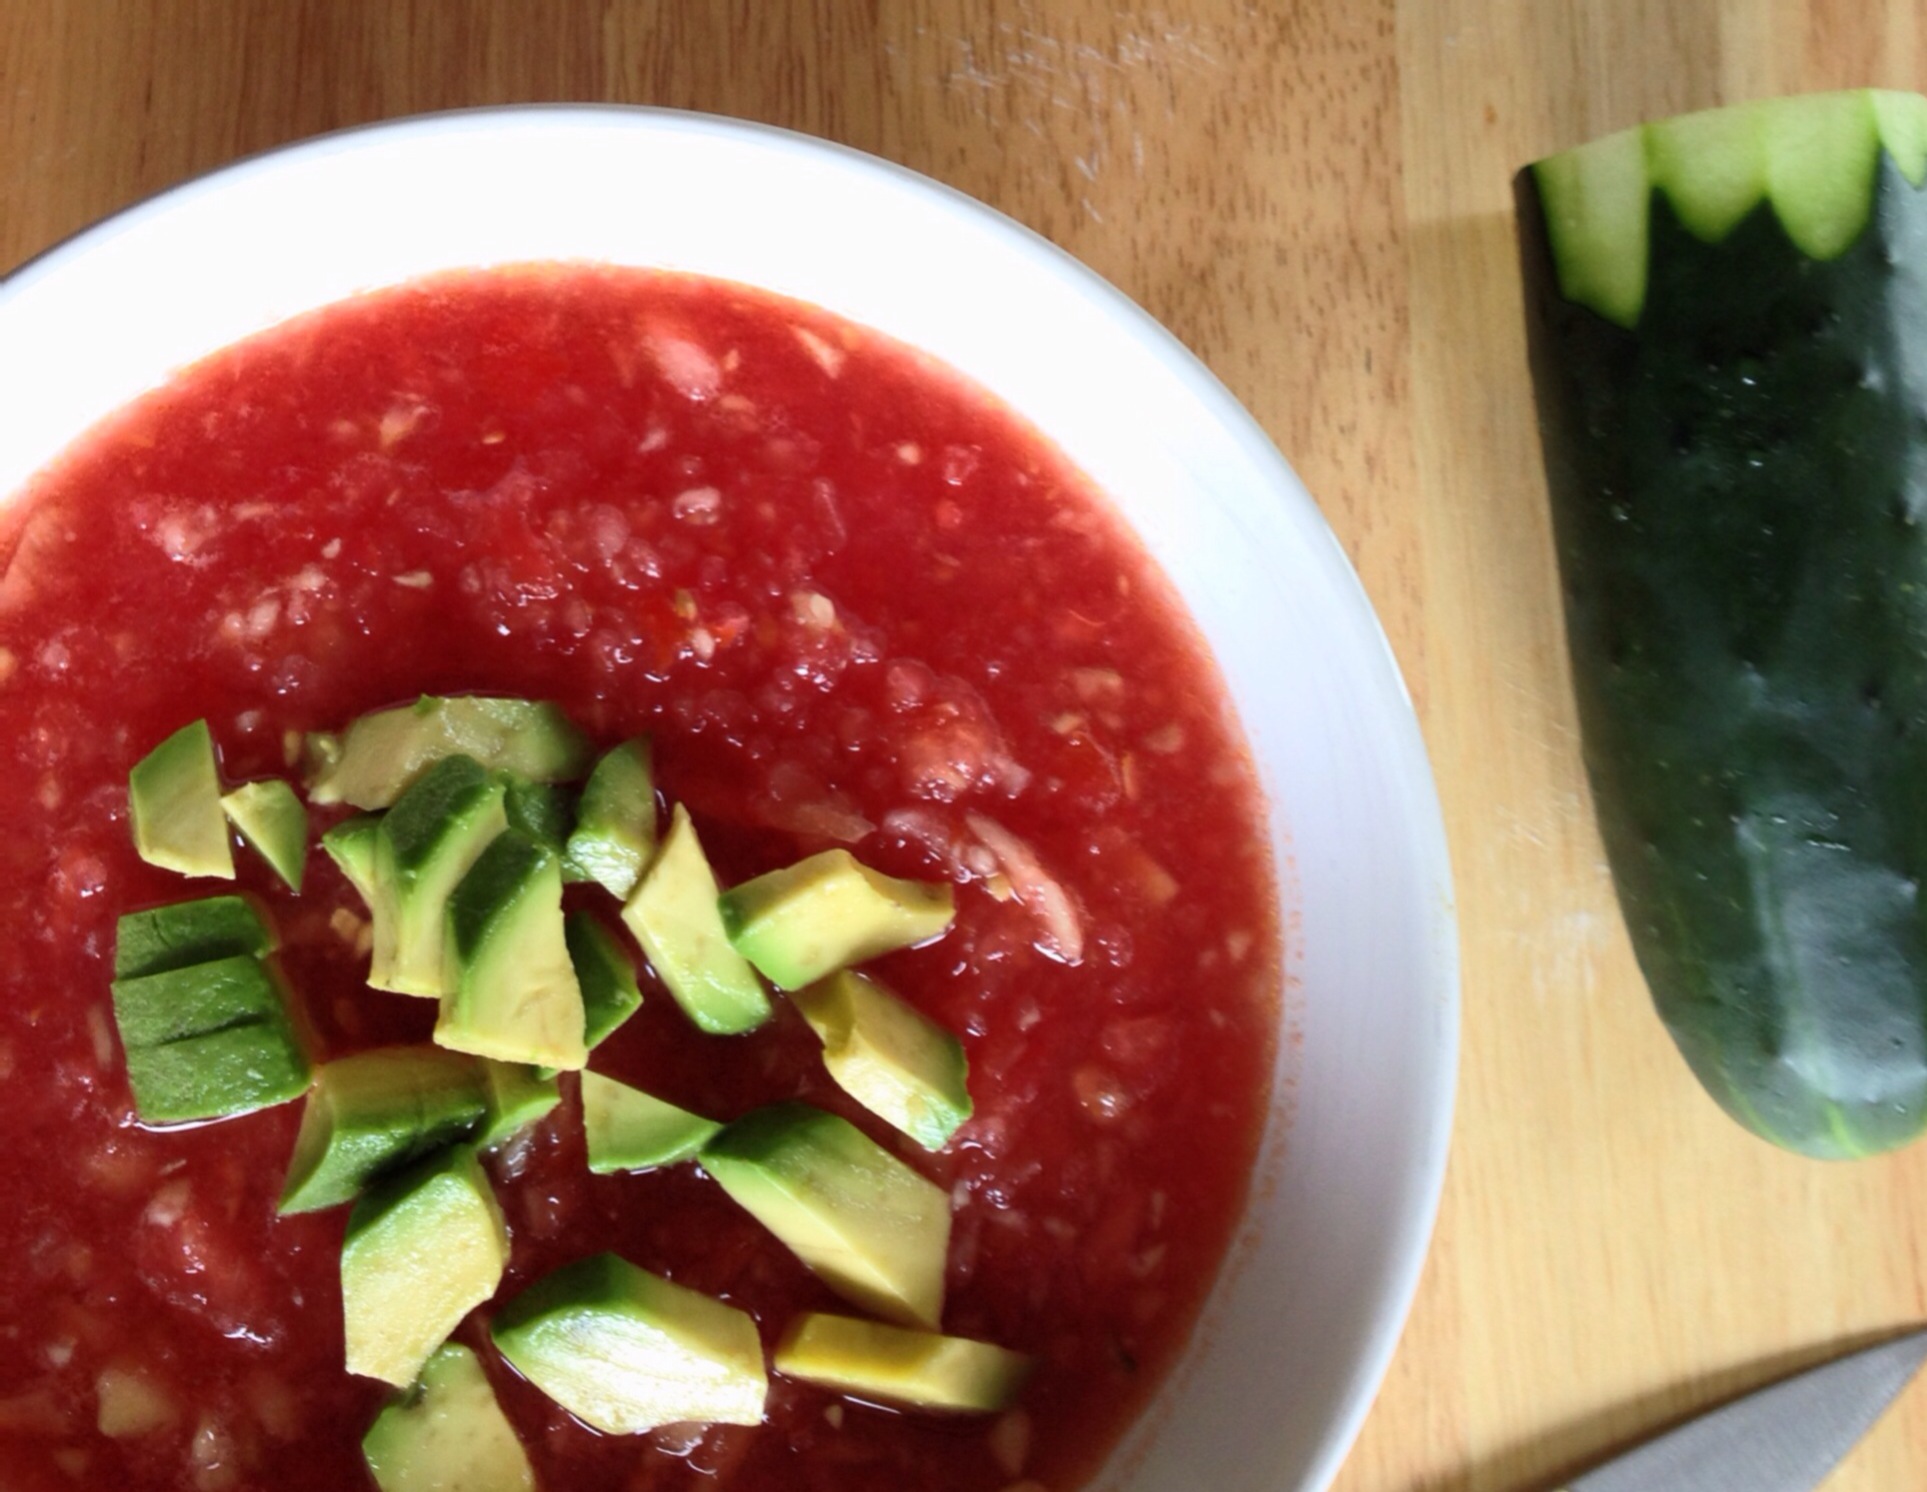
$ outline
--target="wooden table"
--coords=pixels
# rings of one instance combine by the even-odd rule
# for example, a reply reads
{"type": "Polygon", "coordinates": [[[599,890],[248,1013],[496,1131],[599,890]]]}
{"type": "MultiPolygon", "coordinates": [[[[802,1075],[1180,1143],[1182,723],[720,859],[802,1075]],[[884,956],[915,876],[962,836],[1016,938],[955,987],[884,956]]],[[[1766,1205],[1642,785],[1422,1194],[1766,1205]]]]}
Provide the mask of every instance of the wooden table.
{"type": "MultiPolygon", "coordinates": [[[[1455,1150],[1435,1247],[1401,1352],[1339,1485],[1346,1492],[1530,1492],[1649,1429],[1852,1338],[1927,1316],[1927,1152],[1832,1167],[1774,1153],[1720,1116],[1691,1080],[1651,1012],[1618,921],[1580,770],[1523,344],[1507,181],[1526,160],[1639,118],[1782,91],[1872,83],[1916,87],[1927,75],[1927,5],[1895,0],[1177,0],[1121,16],[1109,0],[995,0],[991,3],[539,3],[535,0],[0,0],[0,268],[144,194],[250,151],[355,122],[454,105],[597,98],[711,110],[809,130],[898,160],[996,204],[1089,262],[1174,328],[1251,407],[1317,494],[1378,607],[1417,700],[1443,794],[1464,919],[1465,1049],[1455,1150]]],[[[1840,1492],[1927,1487],[1927,1386],[1917,1387],[1828,1485],[1840,1492]]]]}

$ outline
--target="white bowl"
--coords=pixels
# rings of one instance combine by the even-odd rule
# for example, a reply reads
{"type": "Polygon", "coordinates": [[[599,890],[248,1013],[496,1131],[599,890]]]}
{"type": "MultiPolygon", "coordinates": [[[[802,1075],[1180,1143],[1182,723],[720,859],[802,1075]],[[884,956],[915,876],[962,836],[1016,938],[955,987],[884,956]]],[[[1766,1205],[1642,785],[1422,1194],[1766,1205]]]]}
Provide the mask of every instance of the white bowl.
{"type": "Polygon", "coordinates": [[[667,267],[749,282],[823,307],[934,353],[1023,412],[1111,496],[1176,583],[1224,671],[1273,805],[1270,827],[1284,888],[1288,986],[1274,1107],[1244,1228],[1180,1366],[1098,1483],[1125,1492],[1321,1489],[1332,1479],[1375,1394],[1415,1288],[1443,1177],[1457,1052],[1457,952],[1452,896],[1438,804],[1412,710],[1367,599],[1311,499],[1251,417],[1177,341],[1091,271],[1001,215],[904,169],[802,136],[703,116],[640,109],[542,108],[440,115],[338,134],[250,160],[173,190],[83,233],[0,282],[0,488],[6,495],[97,419],[211,350],[328,301],[442,268],[561,258],[667,267]]]}

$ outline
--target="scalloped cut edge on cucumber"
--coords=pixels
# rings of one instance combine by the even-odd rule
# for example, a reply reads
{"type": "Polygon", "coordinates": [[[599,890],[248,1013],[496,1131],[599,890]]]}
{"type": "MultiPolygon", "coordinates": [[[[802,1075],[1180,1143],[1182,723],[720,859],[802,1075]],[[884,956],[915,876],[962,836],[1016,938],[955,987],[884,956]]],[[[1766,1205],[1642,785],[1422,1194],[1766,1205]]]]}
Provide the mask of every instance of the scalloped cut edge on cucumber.
{"type": "Polygon", "coordinates": [[[1530,169],[1537,187],[1562,296],[1629,330],[1638,323],[1646,295],[1651,204],[1654,191],[1663,192],[1683,227],[1704,242],[1719,243],[1764,200],[1768,202],[1792,244],[1810,259],[1827,261],[1847,251],[1871,219],[1879,153],[1883,148],[1915,188],[1927,180],[1927,97],[1881,89],[1795,96],[1699,112],[1628,129],[1537,162],[1530,169]]]}

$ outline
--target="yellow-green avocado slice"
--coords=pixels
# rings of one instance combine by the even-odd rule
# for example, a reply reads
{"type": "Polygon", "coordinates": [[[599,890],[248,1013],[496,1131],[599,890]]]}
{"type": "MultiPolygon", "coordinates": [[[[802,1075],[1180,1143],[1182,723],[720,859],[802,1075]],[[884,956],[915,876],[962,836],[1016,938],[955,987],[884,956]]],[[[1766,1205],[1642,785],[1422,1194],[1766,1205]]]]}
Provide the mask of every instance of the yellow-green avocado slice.
{"type": "Polygon", "coordinates": [[[137,853],[149,863],[187,875],[233,879],[234,869],[226,815],[222,811],[219,773],[211,734],[205,720],[197,720],[168,736],[135,765],[129,776],[129,804],[137,853]]]}
{"type": "Polygon", "coordinates": [[[878,981],[845,969],[792,994],[791,1000],[823,1043],[825,1065],[832,1078],[858,1102],[930,1151],[940,1150],[973,1112],[967,1085],[967,1062],[960,1040],[878,981]]]}
{"type": "Polygon", "coordinates": [[[377,989],[437,998],[452,988],[445,926],[451,894],[507,825],[503,782],[467,756],[444,757],[416,780],[378,824],[374,837],[371,896],[373,947],[368,983],[377,989]]]}
{"type": "Polygon", "coordinates": [[[655,858],[623,908],[622,919],[639,942],[650,965],[672,997],[700,1030],[713,1035],[740,1034],[762,1025],[772,1012],[769,1000],[749,963],[731,946],[719,909],[719,888],[687,810],[678,803],[655,858]]]}
{"type": "Polygon", "coordinates": [[[948,1194],[837,1115],[793,1101],[758,1109],[726,1126],[701,1152],[701,1165],[729,1195],[767,1227],[831,1288],[858,1306],[899,1324],[935,1329],[940,1325],[951,1218],[948,1194]]]}
{"type": "Polygon", "coordinates": [[[646,1171],[692,1159],[721,1128],[720,1124],[601,1074],[585,1071],[581,1077],[581,1099],[589,1169],[595,1174],[646,1171]]]}
{"type": "Polygon", "coordinates": [[[362,1442],[364,1459],[381,1492],[535,1492],[536,1485],[528,1456],[497,1401],[475,1352],[451,1341],[432,1354],[413,1390],[381,1411],[362,1442]]]}
{"type": "Polygon", "coordinates": [[[912,1408],[962,1413],[992,1413],[1008,1407],[1028,1376],[1033,1364],[1027,1356],[993,1344],[830,1314],[806,1313],[793,1321],[776,1348],[772,1363],[778,1373],[859,1397],[912,1408]]]}
{"type": "Polygon", "coordinates": [[[498,1312],[490,1330],[497,1347],[517,1370],[574,1416],[608,1434],[638,1434],[668,1423],[692,1422],[755,1425],[763,1420],[767,1383],[761,1342],[754,1321],[743,1311],[649,1273],[612,1254],[600,1254],[563,1267],[523,1291],[498,1312]]]}
{"type": "Polygon", "coordinates": [[[650,740],[640,736],[615,747],[598,761],[583,790],[575,827],[567,842],[565,872],[573,879],[593,879],[619,898],[628,898],[657,847],[657,809],[650,740]]]}
{"type": "Polygon", "coordinates": [[[424,1044],[373,1049],[324,1064],[307,1099],[279,1206],[281,1214],[318,1210],[352,1200],[371,1179],[423,1157],[468,1135],[483,1119],[488,1107],[482,1074],[471,1058],[424,1044]]]}
{"type": "Polygon", "coordinates": [[[721,896],[721,915],[733,947],[774,984],[785,990],[799,989],[839,969],[937,937],[949,927],[954,915],[954,891],[948,884],[918,882],[886,876],[860,863],[845,849],[833,849],[743,883],[721,896]]]}
{"type": "Polygon", "coordinates": [[[469,1311],[495,1294],[510,1251],[506,1226],[489,1183],[472,1149],[460,1145],[372,1186],[354,1206],[343,1245],[341,1275],[347,1371],[406,1387],[414,1382],[430,1356],[469,1311]]]}
{"type": "Polygon", "coordinates": [[[574,780],[589,768],[590,748],[586,738],[553,703],[484,696],[423,697],[410,704],[362,715],[339,737],[323,734],[309,736],[307,756],[319,766],[311,778],[310,801],[318,806],[345,802],[364,811],[389,807],[433,764],[452,755],[466,755],[490,770],[510,772],[536,783],[574,780]]]}
{"type": "Polygon", "coordinates": [[[303,883],[308,842],[308,821],[306,811],[292,787],[278,778],[245,783],[219,798],[225,816],[290,889],[299,894],[303,883]]]}
{"type": "Polygon", "coordinates": [[[584,1004],[565,936],[559,855],[518,830],[505,830],[476,861],[448,901],[445,928],[450,985],[434,1032],[440,1045],[501,1061],[569,1071],[583,1067],[587,1056],[584,1004]]]}

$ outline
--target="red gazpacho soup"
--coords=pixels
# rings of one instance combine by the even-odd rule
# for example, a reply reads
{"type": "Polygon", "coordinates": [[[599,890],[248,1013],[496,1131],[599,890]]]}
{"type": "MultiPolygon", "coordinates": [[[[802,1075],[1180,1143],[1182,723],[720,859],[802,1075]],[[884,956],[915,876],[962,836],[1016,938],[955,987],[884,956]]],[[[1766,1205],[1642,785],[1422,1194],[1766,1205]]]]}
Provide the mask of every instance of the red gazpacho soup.
{"type": "MultiPolygon", "coordinates": [[[[127,911],[237,887],[278,927],[281,959],[315,1061],[427,1040],[433,1003],[374,991],[368,980],[368,908],[311,837],[305,885],[292,894],[259,857],[236,849],[237,882],[190,881],[143,862],[129,834],[128,771],[159,739],[205,719],[229,782],[300,775],[302,737],[425,693],[554,701],[602,748],[647,732],[666,799],[686,806],[724,887],[833,846],[888,874],[954,886],[955,924],[865,969],[962,1041],[974,1112],[934,1153],[862,1109],[825,1074],[822,1043],[777,995],[774,1017],[747,1036],[701,1034],[639,960],[641,1011],[593,1052],[589,1066],[725,1121],[776,1100],[804,1100],[846,1118],[945,1191],[951,1200],[942,1330],[1029,1355],[1035,1369],[1012,1406],[990,1415],[931,1414],[869,1403],[772,1372],[762,1424],[598,1434],[527,1382],[490,1345],[491,1311],[557,1267],[605,1250],[753,1316],[767,1346],[804,1310],[855,1313],[696,1165],[596,1176],[587,1167],[576,1078],[546,1119],[484,1158],[512,1242],[496,1301],[456,1331],[478,1354],[541,1487],[735,1492],[1070,1492],[1094,1471],[1162,1377],[1193,1324],[1237,1225],[1268,1106],[1278,1018],[1279,933],[1264,810],[1246,747],[1206,649],[1156,567],[1079,472],[1024,422],[938,363],[873,331],[733,283],[583,265],[446,274],[323,309],[220,352],[109,419],[40,477],[6,511],[0,553],[0,1483],[7,1488],[373,1488],[360,1440],[393,1390],[344,1364],[341,1255],[347,1208],[276,1214],[301,1105],[288,1103],[215,1124],[143,1124],[133,1106],[110,995],[116,920],[127,911]]],[[[348,810],[313,808],[316,835],[348,810]]]]}

